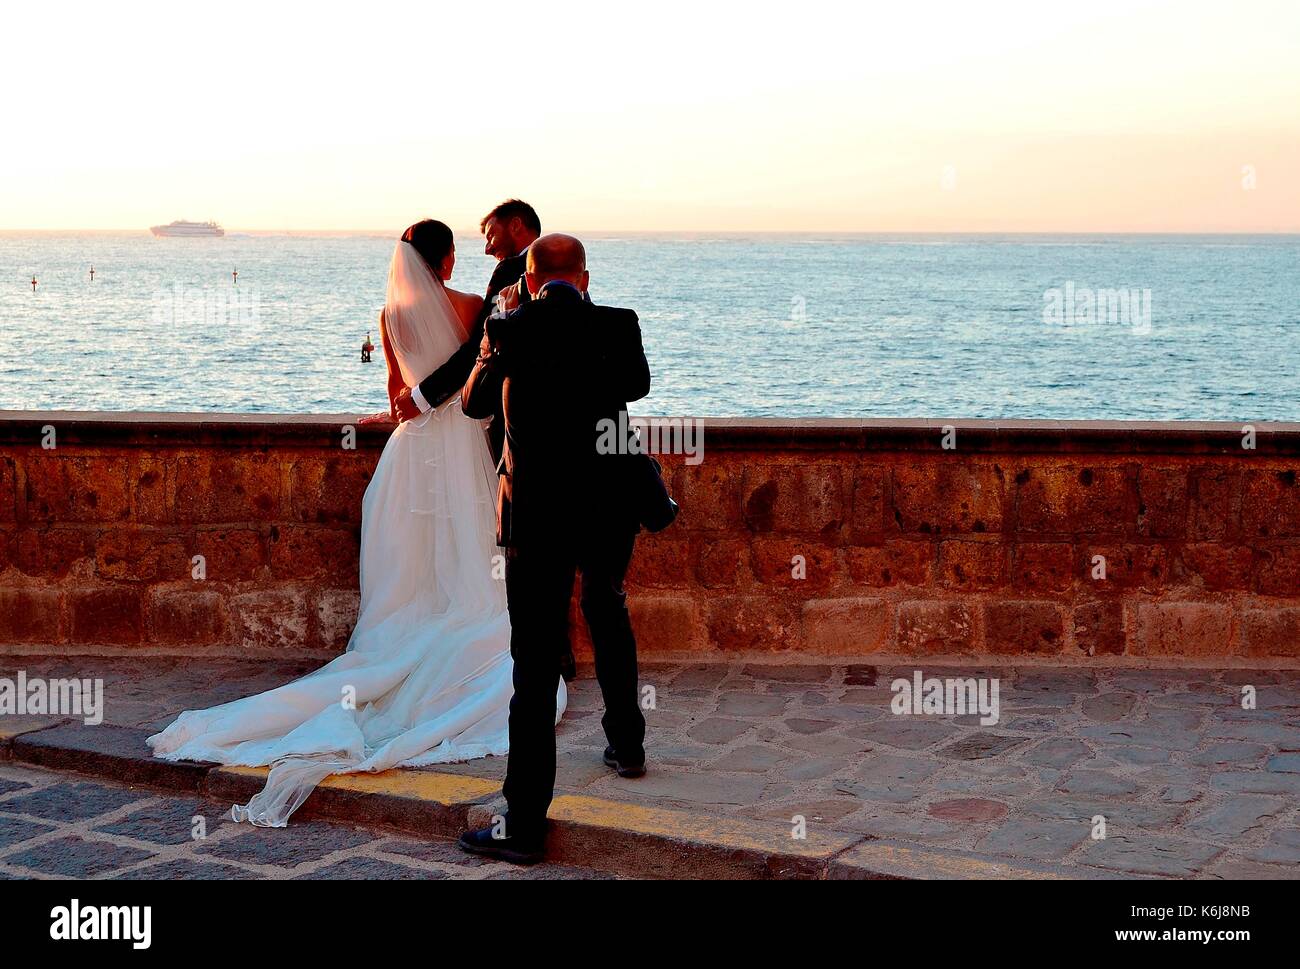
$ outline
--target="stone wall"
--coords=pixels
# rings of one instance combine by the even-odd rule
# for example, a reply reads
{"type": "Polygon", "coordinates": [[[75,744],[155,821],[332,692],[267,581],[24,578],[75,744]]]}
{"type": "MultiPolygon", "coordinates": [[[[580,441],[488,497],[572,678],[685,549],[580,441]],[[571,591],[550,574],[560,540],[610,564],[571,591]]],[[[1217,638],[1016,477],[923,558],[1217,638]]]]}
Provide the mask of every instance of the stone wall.
{"type": "MultiPolygon", "coordinates": [[[[945,421],[710,421],[705,423],[703,463],[665,456],[670,487],[685,509],[676,526],[640,541],[628,583],[639,639],[645,655],[673,651],[798,651],[809,654],[1072,658],[1095,663],[1231,657],[1289,665],[1300,662],[1300,425],[1258,425],[1250,449],[1239,425],[955,421],[945,449],[945,421]]],[[[355,615],[360,502],[388,431],[355,427],[355,448],[345,447],[349,417],[0,412],[0,648],[14,651],[329,654],[344,648],[355,615]],[[206,578],[191,577],[195,555],[204,556],[206,578]]],[[[589,648],[577,622],[579,650],[589,648]]]]}

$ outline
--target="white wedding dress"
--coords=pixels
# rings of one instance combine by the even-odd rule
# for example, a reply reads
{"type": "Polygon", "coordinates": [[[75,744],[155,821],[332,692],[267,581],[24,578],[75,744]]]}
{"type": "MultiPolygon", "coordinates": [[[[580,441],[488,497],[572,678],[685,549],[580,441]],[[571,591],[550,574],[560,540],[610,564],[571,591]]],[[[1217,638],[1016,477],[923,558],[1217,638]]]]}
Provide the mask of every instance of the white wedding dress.
{"type": "MultiPolygon", "coordinates": [[[[265,789],[232,813],[236,820],[281,827],[319,782],[332,774],[446,763],[508,753],[508,707],[513,692],[509,621],[495,532],[495,477],[482,423],[465,418],[455,397],[440,407],[398,427],[388,441],[364,496],[361,537],[359,618],[345,653],[311,674],[273,690],[201,711],[187,711],[148,742],[158,758],[272,767],[265,789]]],[[[412,387],[449,357],[467,335],[442,286],[412,245],[399,241],[390,267],[384,324],[406,386],[412,387]]],[[[566,706],[565,684],[560,681],[557,720],[566,706]]]]}

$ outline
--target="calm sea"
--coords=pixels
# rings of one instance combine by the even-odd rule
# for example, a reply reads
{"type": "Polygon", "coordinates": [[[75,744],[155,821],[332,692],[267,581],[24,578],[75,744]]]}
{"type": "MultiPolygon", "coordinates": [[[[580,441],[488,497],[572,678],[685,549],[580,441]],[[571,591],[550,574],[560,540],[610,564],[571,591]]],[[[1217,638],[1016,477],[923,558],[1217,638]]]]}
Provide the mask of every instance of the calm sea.
{"type": "MultiPolygon", "coordinates": [[[[587,242],[596,301],[637,309],[655,381],[651,396],[633,410],[647,415],[1296,420],[1300,345],[1300,236],[700,236],[592,235],[587,242]]],[[[281,412],[370,412],[385,407],[383,355],[361,364],[359,348],[382,306],[392,239],[374,236],[230,235],[223,239],[178,240],[138,234],[10,234],[0,234],[0,409],[53,409],[281,412]]],[[[477,237],[459,239],[454,287],[481,292],[491,268],[477,237]]]]}

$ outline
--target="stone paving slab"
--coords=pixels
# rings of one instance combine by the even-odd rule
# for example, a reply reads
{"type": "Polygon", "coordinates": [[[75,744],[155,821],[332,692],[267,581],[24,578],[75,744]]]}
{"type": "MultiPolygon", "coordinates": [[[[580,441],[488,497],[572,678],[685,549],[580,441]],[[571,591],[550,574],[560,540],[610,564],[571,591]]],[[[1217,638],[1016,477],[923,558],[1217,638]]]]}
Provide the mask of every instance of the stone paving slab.
{"type": "Polygon", "coordinates": [[[130,867],[154,857],[150,851],[110,844],[94,843],[78,837],[66,837],[44,842],[23,850],[11,850],[4,855],[6,865],[28,870],[53,873],[69,878],[87,878],[130,867]]]}
{"type": "Polygon", "coordinates": [[[1038,865],[1033,863],[1010,864],[991,857],[965,852],[927,850],[911,845],[879,841],[869,841],[836,858],[831,864],[828,877],[833,880],[922,880],[926,879],[973,880],[1013,879],[1018,880],[1111,879],[1122,877],[1116,874],[1087,868],[1038,865]]]}
{"type": "MultiPolygon", "coordinates": [[[[911,845],[917,851],[973,855],[1018,871],[1037,866],[1129,876],[1217,878],[1254,870],[1258,877],[1299,878],[1294,835],[1300,828],[1300,671],[1270,670],[919,667],[927,678],[995,676],[1001,685],[998,723],[986,725],[975,715],[895,714],[890,686],[896,677],[911,680],[916,667],[740,662],[642,665],[642,686],[653,686],[654,707],[646,711],[651,769],[642,780],[623,780],[602,768],[599,691],[588,668],[571,687],[571,707],[558,730],[558,805],[597,801],[605,818],[650,816],[633,810],[677,812],[715,822],[777,826],[787,840],[801,818],[808,837],[911,845]],[[1244,686],[1254,687],[1255,706],[1242,705],[1244,686]]],[[[73,749],[86,731],[102,731],[102,738],[84,742],[102,757],[139,758],[145,722],[160,725],[177,712],[178,696],[214,703],[280,684],[303,671],[304,665],[195,660],[154,669],[153,659],[84,658],[84,670],[64,656],[56,659],[65,675],[105,675],[106,721],[132,733],[65,725],[20,736],[14,749],[34,749],[43,733],[73,749]]],[[[405,797],[416,825],[425,799],[451,809],[428,833],[449,833],[470,811],[491,808],[504,767],[503,758],[471,762],[329,785],[306,803],[300,817],[310,821],[318,801],[363,817],[368,805],[405,797]],[[437,789],[451,779],[470,785],[462,796],[438,798],[437,789]]],[[[201,768],[203,791],[242,800],[260,786],[260,778],[201,768]]],[[[25,657],[27,675],[50,675],[42,660],[25,657]]],[[[627,838],[650,837],[629,821],[623,825],[627,838]]],[[[565,861],[579,857],[577,837],[569,840],[565,861]]],[[[369,820],[387,824],[381,810],[369,820]]]]}
{"type": "Polygon", "coordinates": [[[82,820],[102,815],[142,801],[148,796],[131,790],[78,781],[11,794],[4,802],[13,813],[41,819],[63,819],[82,820]]]}

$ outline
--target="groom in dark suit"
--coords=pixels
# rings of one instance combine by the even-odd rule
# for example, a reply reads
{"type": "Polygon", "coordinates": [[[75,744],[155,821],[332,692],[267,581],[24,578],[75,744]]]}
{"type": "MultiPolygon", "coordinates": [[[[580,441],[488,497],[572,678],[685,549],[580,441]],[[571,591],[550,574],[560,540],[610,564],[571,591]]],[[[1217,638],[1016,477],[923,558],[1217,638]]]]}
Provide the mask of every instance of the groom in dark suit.
{"type": "Polygon", "coordinates": [[[539,238],[528,250],[526,284],[533,299],[507,315],[489,317],[478,358],[460,397],[465,415],[480,419],[500,407],[504,416],[504,468],[498,491],[498,542],[507,547],[506,582],[515,677],[509,722],[510,749],[504,791],[508,806],[504,833],[490,828],[465,833],[459,842],[466,850],[524,864],[543,855],[547,810],[553,797],[556,757],[554,727],[562,657],[568,650],[568,614],[575,573],[581,573],[581,607],[591,633],[598,679],[606,709],[602,722],[609,744],[603,759],[623,777],[644,774],[644,719],[639,704],[635,642],[622,586],[639,528],[638,513],[629,490],[626,456],[636,448],[626,440],[611,450],[600,428],[627,426],[618,415],[649,392],[650,376],[635,312],[585,302],[588,277],[583,246],[576,238],[555,234],[539,238]]]}

